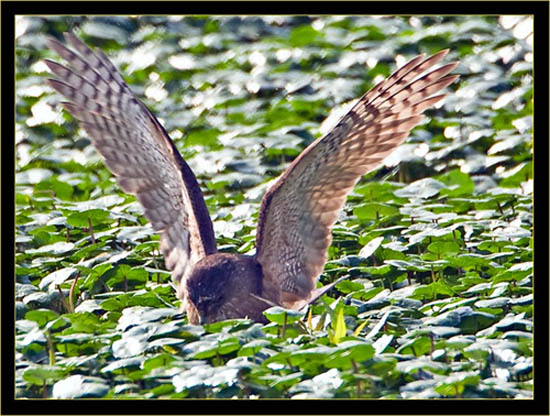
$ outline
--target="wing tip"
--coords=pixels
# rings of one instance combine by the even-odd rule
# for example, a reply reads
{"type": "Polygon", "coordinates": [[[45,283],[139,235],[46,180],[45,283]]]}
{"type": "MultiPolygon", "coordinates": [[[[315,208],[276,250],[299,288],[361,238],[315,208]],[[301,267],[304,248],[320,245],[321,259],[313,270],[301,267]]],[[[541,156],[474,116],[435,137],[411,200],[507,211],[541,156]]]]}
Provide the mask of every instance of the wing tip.
{"type": "Polygon", "coordinates": [[[425,69],[427,69],[432,66],[436,64],[440,61],[450,52],[450,48],[448,48],[440,51],[428,57],[421,62],[418,66],[423,66],[427,64],[430,65],[425,67],[425,69]]]}
{"type": "Polygon", "coordinates": [[[438,70],[440,70],[444,67],[447,73],[450,72],[458,66],[460,62],[458,61],[454,61],[449,63],[448,63],[439,68],[438,70]]]}
{"type": "Polygon", "coordinates": [[[66,67],[52,60],[46,58],[42,60],[47,66],[52,73],[56,75],[57,75],[62,71],[66,71],[67,69],[66,67]]]}
{"type": "Polygon", "coordinates": [[[451,49],[450,48],[446,48],[428,57],[428,60],[434,59],[438,61],[445,57],[449,53],[451,49]]]}
{"type": "Polygon", "coordinates": [[[56,90],[56,91],[61,92],[61,89],[67,86],[64,82],[54,78],[47,78],[46,81],[48,85],[56,90]]]}

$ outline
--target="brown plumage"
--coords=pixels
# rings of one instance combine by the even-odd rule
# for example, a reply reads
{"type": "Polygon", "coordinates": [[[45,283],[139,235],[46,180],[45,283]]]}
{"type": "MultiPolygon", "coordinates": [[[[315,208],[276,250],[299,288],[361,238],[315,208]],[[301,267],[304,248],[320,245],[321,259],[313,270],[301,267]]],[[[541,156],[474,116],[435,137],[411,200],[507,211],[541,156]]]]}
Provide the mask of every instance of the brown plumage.
{"type": "Polygon", "coordinates": [[[331,239],[331,229],[349,193],[361,176],[372,170],[404,140],[423,117],[421,113],[445,96],[435,94],[453,82],[458,76],[446,75],[456,67],[456,62],[432,69],[449,51],[445,50],[430,57],[418,56],[366,93],[328,134],[318,139],[302,152],[267,192],[261,202],[256,241],[256,256],[217,253],[212,223],[196,178],[157,119],[131,91],[114,66],[101,50],[93,51],[70,32],[64,36],[77,54],[52,38],[48,45],[70,64],[66,67],[46,59],[46,63],[58,79],[47,80],[50,85],[70,101],[61,104],[80,121],[124,191],[136,195],[153,227],[161,236],[160,246],[173,279],[178,286],[177,292],[192,323],[211,322],[231,318],[249,317],[260,322],[264,310],[273,305],[300,309],[320,296],[334,284],[315,290],[315,282],[323,269],[331,239]]]}

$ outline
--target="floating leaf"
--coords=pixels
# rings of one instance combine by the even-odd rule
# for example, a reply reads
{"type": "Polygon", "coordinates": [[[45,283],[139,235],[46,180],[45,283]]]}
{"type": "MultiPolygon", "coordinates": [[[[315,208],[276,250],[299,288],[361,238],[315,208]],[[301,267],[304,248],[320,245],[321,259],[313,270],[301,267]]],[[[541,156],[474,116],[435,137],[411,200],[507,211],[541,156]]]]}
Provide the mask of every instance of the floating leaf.
{"type": "Polygon", "coordinates": [[[431,178],[425,178],[412,183],[401,189],[394,191],[394,194],[399,197],[408,198],[421,198],[425,199],[429,198],[438,194],[441,190],[446,188],[445,184],[441,182],[431,178]]]}
{"type": "Polygon", "coordinates": [[[97,225],[101,223],[106,220],[109,216],[109,212],[105,210],[101,209],[88,209],[88,210],[73,213],[67,216],[67,223],[74,227],[89,227],[90,223],[93,225],[97,225]]]}
{"type": "Polygon", "coordinates": [[[441,241],[437,241],[439,242],[434,242],[428,245],[427,249],[431,252],[439,255],[443,254],[447,254],[451,255],[460,251],[460,247],[457,243],[451,242],[441,241]]]}
{"type": "Polygon", "coordinates": [[[67,370],[59,366],[43,365],[34,365],[25,369],[23,373],[23,379],[28,382],[35,385],[42,386],[46,383],[63,378],[67,370]]]}
{"type": "Polygon", "coordinates": [[[305,312],[302,312],[290,309],[285,309],[281,307],[275,306],[264,311],[263,313],[270,322],[274,322],[279,325],[283,325],[283,323],[290,324],[295,322],[301,319],[305,316],[305,312]]]}
{"type": "Polygon", "coordinates": [[[65,379],[61,380],[54,384],[53,389],[53,398],[60,399],[87,398],[100,398],[105,396],[109,390],[109,386],[105,381],[98,377],[94,377],[79,375],[73,375],[65,379]]]}
{"type": "Polygon", "coordinates": [[[78,270],[72,267],[68,267],[56,271],[51,273],[46,276],[40,281],[39,288],[42,290],[46,289],[49,285],[54,287],[63,283],[68,279],[76,274],[77,271],[78,270]]]}
{"type": "Polygon", "coordinates": [[[28,312],[25,316],[25,319],[36,322],[40,327],[44,327],[47,323],[57,318],[59,314],[49,309],[37,309],[28,312]]]}
{"type": "Polygon", "coordinates": [[[358,206],[354,208],[353,213],[360,219],[367,220],[365,219],[373,220],[377,220],[384,217],[395,215],[398,213],[398,209],[392,206],[385,204],[384,203],[372,203],[368,203],[358,206]]]}
{"type": "Polygon", "coordinates": [[[359,256],[362,257],[367,258],[371,256],[381,244],[384,239],[383,237],[377,237],[372,240],[359,251],[359,256]]]}

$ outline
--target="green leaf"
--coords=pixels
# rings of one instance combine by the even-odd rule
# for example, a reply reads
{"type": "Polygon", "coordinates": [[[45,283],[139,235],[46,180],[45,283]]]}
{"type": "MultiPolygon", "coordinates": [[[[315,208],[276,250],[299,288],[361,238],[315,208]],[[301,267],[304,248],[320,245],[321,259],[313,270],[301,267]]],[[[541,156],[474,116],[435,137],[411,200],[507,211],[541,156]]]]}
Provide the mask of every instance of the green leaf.
{"type": "Polygon", "coordinates": [[[283,325],[283,323],[290,324],[302,319],[305,315],[305,312],[298,311],[290,309],[286,309],[278,306],[274,306],[264,311],[263,314],[270,322],[274,322],[279,325],[283,325]]]}
{"type": "Polygon", "coordinates": [[[401,354],[411,354],[418,357],[429,354],[431,350],[432,344],[430,337],[424,336],[411,340],[399,347],[400,348],[396,351],[401,354]]]}
{"type": "Polygon", "coordinates": [[[189,133],[185,140],[185,146],[204,146],[210,148],[215,149],[219,147],[218,138],[220,131],[215,129],[208,130],[203,130],[189,133]]]}
{"type": "Polygon", "coordinates": [[[399,212],[398,208],[387,204],[371,202],[373,203],[369,203],[363,204],[354,208],[353,211],[354,215],[360,219],[367,220],[376,220],[390,216],[397,215],[399,212]]]}
{"type": "Polygon", "coordinates": [[[446,195],[450,197],[454,197],[466,195],[471,195],[474,189],[474,182],[468,174],[464,173],[457,169],[455,169],[437,177],[437,180],[445,184],[448,188],[440,190],[442,195],[446,195]]]}
{"type": "Polygon", "coordinates": [[[345,279],[334,286],[341,292],[345,294],[347,294],[355,292],[364,289],[364,287],[362,284],[345,279]]]}
{"type": "Polygon", "coordinates": [[[38,324],[40,328],[44,327],[48,322],[52,321],[58,317],[59,317],[59,314],[51,310],[47,309],[38,309],[29,311],[25,315],[25,319],[39,323],[38,324]]]}
{"type": "Polygon", "coordinates": [[[53,381],[62,379],[66,375],[67,370],[59,366],[43,365],[32,365],[24,370],[22,376],[24,380],[31,384],[42,386],[46,383],[49,384],[53,381]]]}
{"type": "Polygon", "coordinates": [[[80,212],[75,212],[67,216],[67,223],[74,227],[89,227],[90,223],[94,226],[103,223],[109,216],[109,211],[101,209],[91,209],[80,212]]]}
{"type": "Polygon", "coordinates": [[[316,30],[312,27],[307,25],[292,29],[289,36],[288,40],[290,45],[296,47],[300,47],[313,44],[317,41],[322,37],[321,33],[316,30]]]}
{"type": "Polygon", "coordinates": [[[251,356],[259,352],[264,348],[273,344],[269,340],[261,339],[255,339],[243,345],[239,350],[238,355],[241,356],[251,356]]]}
{"type": "Polygon", "coordinates": [[[429,244],[427,248],[430,252],[441,255],[442,254],[449,254],[458,253],[460,250],[460,246],[454,242],[444,241],[437,241],[429,244]]]}
{"type": "Polygon", "coordinates": [[[53,398],[59,399],[80,398],[101,398],[105,396],[109,390],[109,386],[105,381],[98,377],[92,377],[80,375],[73,375],[65,379],[58,381],[53,388],[53,398]]]}
{"type": "Polygon", "coordinates": [[[418,198],[427,199],[432,197],[438,194],[441,190],[446,188],[445,184],[439,181],[432,178],[424,178],[408,185],[394,192],[395,196],[406,198],[418,198]]]}
{"type": "Polygon", "coordinates": [[[383,237],[377,237],[368,242],[364,247],[360,250],[358,255],[361,257],[367,258],[371,256],[377,249],[381,244],[384,239],[383,237]]]}
{"type": "Polygon", "coordinates": [[[373,357],[375,351],[372,345],[363,341],[344,341],[339,343],[338,347],[335,349],[334,353],[330,354],[324,361],[324,365],[329,368],[338,368],[343,370],[352,368],[354,363],[365,362],[373,357]]]}

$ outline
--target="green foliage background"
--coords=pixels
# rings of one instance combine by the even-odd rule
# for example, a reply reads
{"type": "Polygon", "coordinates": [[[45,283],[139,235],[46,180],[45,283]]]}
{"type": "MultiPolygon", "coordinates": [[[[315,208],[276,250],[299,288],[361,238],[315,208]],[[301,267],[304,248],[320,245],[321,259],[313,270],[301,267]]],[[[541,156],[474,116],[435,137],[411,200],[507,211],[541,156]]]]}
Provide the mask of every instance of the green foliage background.
{"type": "Polygon", "coordinates": [[[532,218],[532,112],[533,106],[532,21],[518,17],[371,17],[367,16],[157,17],[25,17],[17,19],[16,74],[16,397],[156,397],[431,398],[460,397],[531,398],[532,392],[533,325],[532,218]],[[449,87],[449,96],[382,166],[359,182],[335,227],[327,265],[319,280],[324,284],[344,275],[350,275],[305,315],[275,308],[266,312],[272,323],[263,326],[244,319],[194,327],[181,315],[158,249],[158,242],[134,197],[122,193],[76,121],[59,107],[60,98],[44,82],[49,75],[42,58],[59,59],[45,44],[45,34],[56,36],[71,28],[86,42],[102,49],[118,65],[132,89],[157,115],[200,180],[222,251],[252,253],[259,200],[269,185],[304,148],[321,134],[321,122],[335,109],[360,95],[412,56],[451,48],[446,61],[459,60],[459,81],[449,87]]]}

